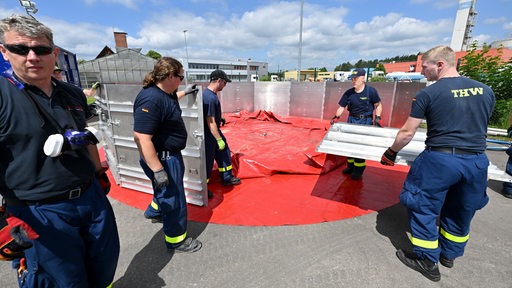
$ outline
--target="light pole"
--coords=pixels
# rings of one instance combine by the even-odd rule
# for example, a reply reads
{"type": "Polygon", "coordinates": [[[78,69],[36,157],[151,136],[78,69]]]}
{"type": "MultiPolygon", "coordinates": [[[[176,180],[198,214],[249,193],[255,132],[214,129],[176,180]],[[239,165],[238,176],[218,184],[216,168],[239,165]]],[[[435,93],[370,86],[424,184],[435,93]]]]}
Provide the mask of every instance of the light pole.
{"type": "Polygon", "coordinates": [[[186,55],[187,69],[185,71],[185,85],[188,85],[188,76],[189,64],[188,51],[188,47],[187,43],[186,32],[189,30],[183,30],[185,43],[186,55]]]}
{"type": "Polygon", "coordinates": [[[302,0],[301,3],[300,22],[299,44],[298,66],[298,82],[300,82],[301,72],[301,66],[302,48],[302,38],[303,20],[303,12],[304,0],[302,0]]]}

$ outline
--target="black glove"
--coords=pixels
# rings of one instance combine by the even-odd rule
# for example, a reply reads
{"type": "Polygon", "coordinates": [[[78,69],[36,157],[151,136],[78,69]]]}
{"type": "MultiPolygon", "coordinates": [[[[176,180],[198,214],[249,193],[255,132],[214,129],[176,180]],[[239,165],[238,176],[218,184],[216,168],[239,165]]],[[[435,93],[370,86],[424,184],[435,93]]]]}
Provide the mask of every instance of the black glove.
{"type": "Polygon", "coordinates": [[[373,125],[377,127],[382,127],[381,122],[380,124],[381,119],[381,116],[375,116],[375,120],[373,121],[373,125]]]}
{"type": "Polygon", "coordinates": [[[507,135],[508,137],[512,137],[512,126],[510,126],[507,130],[507,135]]]}
{"type": "Polygon", "coordinates": [[[11,215],[4,210],[4,207],[0,207],[0,260],[11,260],[24,257],[24,253],[23,251],[33,246],[30,240],[37,239],[39,236],[29,225],[20,219],[11,215]]]}
{"type": "Polygon", "coordinates": [[[226,119],[222,117],[221,120],[221,126],[224,126],[226,123],[226,119]]]}
{"type": "Polygon", "coordinates": [[[397,156],[397,152],[394,151],[389,147],[384,153],[381,158],[381,164],[384,165],[389,166],[393,166],[395,165],[395,161],[397,156]]]}
{"type": "Polygon", "coordinates": [[[505,151],[508,156],[512,156],[512,145],[505,151]]]}
{"type": "Polygon", "coordinates": [[[163,168],[155,172],[154,173],[154,177],[153,181],[155,182],[156,186],[156,187],[161,188],[167,186],[169,183],[169,181],[167,173],[164,169],[165,168],[163,168]]]}
{"type": "Polygon", "coordinates": [[[185,95],[186,95],[197,92],[198,90],[198,88],[196,88],[197,84],[190,84],[186,86],[185,91],[184,89],[185,95]]]}
{"type": "Polygon", "coordinates": [[[341,116],[336,116],[336,115],[332,117],[330,123],[332,125],[336,122],[335,119],[339,119],[340,117],[341,116]]]}

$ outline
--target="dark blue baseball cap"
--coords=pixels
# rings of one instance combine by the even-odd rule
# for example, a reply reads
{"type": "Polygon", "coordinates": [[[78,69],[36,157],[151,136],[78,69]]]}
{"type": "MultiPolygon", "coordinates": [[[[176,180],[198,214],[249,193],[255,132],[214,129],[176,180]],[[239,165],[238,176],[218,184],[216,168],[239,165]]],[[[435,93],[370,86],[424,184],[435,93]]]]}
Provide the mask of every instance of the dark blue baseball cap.
{"type": "Polygon", "coordinates": [[[366,72],[364,68],[355,68],[348,77],[348,79],[352,79],[352,78],[361,76],[365,76],[366,72]]]}

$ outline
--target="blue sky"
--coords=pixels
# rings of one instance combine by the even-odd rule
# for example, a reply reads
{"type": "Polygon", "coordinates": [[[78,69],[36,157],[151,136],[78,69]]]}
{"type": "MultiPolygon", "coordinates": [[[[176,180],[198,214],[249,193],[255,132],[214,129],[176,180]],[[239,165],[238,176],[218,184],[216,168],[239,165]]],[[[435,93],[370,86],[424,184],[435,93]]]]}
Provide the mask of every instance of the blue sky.
{"type": "MultiPolygon", "coordinates": [[[[143,54],[150,50],[154,50],[165,56],[186,59],[185,29],[189,59],[215,59],[224,60],[249,59],[268,62],[270,71],[298,69],[301,1],[246,0],[75,0],[71,1],[51,0],[34,1],[38,10],[35,17],[53,29],[55,44],[77,54],[78,59],[92,60],[105,45],[115,49],[113,32],[127,32],[129,48],[141,48],[143,54]]],[[[449,45],[458,6],[458,0],[402,0],[390,1],[368,0],[304,0],[301,68],[325,67],[329,70],[344,62],[356,63],[359,59],[370,60],[418,53],[440,44],[449,45]]],[[[471,36],[480,43],[490,43],[512,37],[512,0],[478,0],[475,7],[478,14],[471,36]]],[[[18,0],[1,0],[0,5],[0,18],[16,13],[26,14],[18,0]]]]}

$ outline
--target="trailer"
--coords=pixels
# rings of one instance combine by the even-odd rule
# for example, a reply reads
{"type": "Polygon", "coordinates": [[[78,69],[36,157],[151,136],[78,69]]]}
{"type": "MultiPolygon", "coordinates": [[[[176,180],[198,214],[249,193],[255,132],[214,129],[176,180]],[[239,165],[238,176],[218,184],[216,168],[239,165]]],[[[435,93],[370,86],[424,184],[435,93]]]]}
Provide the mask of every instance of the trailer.
{"type": "MultiPolygon", "coordinates": [[[[56,46],[59,50],[57,62],[56,64],[63,70],[63,80],[67,82],[75,85],[82,88],[79,75],[78,64],[77,59],[75,54],[67,50],[60,47],[56,46]]],[[[0,53],[0,73],[11,68],[10,63],[4,59],[0,53]]]]}

